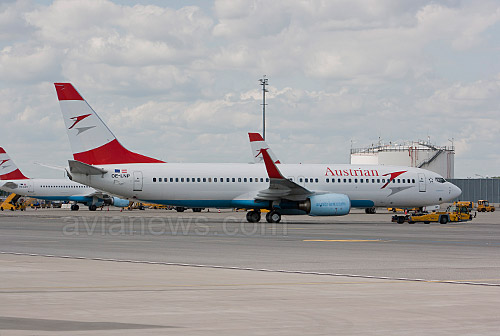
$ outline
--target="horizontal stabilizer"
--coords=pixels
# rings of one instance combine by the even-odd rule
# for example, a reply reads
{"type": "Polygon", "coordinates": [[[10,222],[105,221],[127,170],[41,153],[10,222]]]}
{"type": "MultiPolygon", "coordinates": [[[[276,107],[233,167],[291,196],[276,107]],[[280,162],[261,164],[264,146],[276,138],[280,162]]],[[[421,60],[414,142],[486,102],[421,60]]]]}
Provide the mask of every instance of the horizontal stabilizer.
{"type": "Polygon", "coordinates": [[[82,162],[73,160],[68,161],[71,174],[72,173],[78,174],[93,175],[102,175],[107,173],[108,171],[104,169],[95,167],[82,162]]]}
{"type": "Polygon", "coordinates": [[[18,188],[18,184],[14,182],[5,182],[7,183],[3,184],[3,187],[11,189],[15,189],[18,188]]]}

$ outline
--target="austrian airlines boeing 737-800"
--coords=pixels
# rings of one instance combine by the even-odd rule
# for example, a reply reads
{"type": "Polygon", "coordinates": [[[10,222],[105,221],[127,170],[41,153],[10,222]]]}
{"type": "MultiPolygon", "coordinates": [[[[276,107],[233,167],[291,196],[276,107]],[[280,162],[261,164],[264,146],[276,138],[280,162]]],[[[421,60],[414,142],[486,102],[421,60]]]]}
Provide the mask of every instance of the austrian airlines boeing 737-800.
{"type": "Polygon", "coordinates": [[[71,211],[80,209],[77,203],[82,203],[88,206],[91,211],[95,211],[98,206],[105,205],[114,205],[118,207],[125,207],[129,205],[129,201],[108,195],[94,189],[94,188],[65,179],[35,179],[26,177],[19,169],[2,147],[0,147],[0,189],[9,192],[24,196],[53,201],[72,201],[71,211]]]}
{"type": "Polygon", "coordinates": [[[132,152],[123,147],[106,125],[70,83],[55,83],[56,89],[72,150],[74,160],[69,161],[69,174],[73,180],[113,194],[154,203],[195,208],[211,207],[222,208],[241,208],[254,209],[247,213],[247,220],[254,223],[260,220],[259,208],[271,210],[266,217],[267,222],[279,222],[282,214],[306,214],[314,216],[337,216],[349,214],[351,207],[371,208],[379,206],[414,207],[433,205],[452,200],[461,194],[461,190],[436,173],[421,169],[401,166],[316,164],[276,164],[266,148],[259,149],[265,164],[172,163],[168,163],[132,152]]]}

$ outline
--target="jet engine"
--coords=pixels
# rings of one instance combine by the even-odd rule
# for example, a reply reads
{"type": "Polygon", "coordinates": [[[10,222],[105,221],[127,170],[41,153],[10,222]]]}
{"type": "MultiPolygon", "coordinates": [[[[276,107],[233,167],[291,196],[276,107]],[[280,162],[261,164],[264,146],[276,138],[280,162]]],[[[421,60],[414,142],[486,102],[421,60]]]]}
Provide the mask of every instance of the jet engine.
{"type": "Polygon", "coordinates": [[[325,194],[315,195],[311,196],[304,201],[299,204],[299,209],[305,211],[308,215],[313,216],[341,216],[346,215],[349,213],[351,205],[348,196],[343,194],[338,194],[331,193],[325,194]]]}
{"type": "Polygon", "coordinates": [[[106,205],[112,205],[116,207],[125,207],[129,206],[129,200],[123,199],[116,197],[107,197],[104,202],[105,202],[106,205]]]}

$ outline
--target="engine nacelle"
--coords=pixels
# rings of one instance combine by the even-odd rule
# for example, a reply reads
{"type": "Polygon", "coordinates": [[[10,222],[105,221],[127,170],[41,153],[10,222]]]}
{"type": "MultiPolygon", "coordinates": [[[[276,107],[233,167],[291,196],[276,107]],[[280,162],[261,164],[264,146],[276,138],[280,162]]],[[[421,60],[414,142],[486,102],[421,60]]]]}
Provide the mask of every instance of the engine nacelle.
{"type": "Polygon", "coordinates": [[[313,216],[341,216],[346,215],[350,212],[351,205],[350,201],[347,195],[330,193],[331,194],[326,194],[314,195],[310,197],[303,202],[299,204],[299,209],[305,211],[308,215],[313,216]]]}
{"type": "Polygon", "coordinates": [[[123,199],[116,197],[108,197],[110,198],[106,198],[104,202],[105,202],[106,205],[112,205],[116,207],[125,207],[129,206],[129,200],[123,199]]]}

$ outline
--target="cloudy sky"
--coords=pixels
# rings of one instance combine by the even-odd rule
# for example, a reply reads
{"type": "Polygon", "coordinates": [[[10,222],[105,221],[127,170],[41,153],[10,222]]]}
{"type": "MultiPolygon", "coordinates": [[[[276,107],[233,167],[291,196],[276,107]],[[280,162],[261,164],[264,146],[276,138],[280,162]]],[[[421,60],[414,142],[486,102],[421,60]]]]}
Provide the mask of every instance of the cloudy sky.
{"type": "Polygon", "coordinates": [[[52,1],[0,1],[0,143],[28,176],[35,177],[59,177],[61,173],[34,165],[35,161],[64,166],[71,155],[53,83],[71,81],[125,146],[132,150],[171,162],[251,162],[247,132],[262,130],[261,89],[258,80],[265,74],[269,79],[266,138],[283,163],[348,163],[350,146],[363,147],[379,141],[430,140],[437,145],[451,145],[452,138],[456,149],[455,176],[460,177],[483,175],[499,175],[500,159],[500,3],[496,1],[354,0],[316,1],[296,0],[134,1],[82,0],[52,1]]]}

